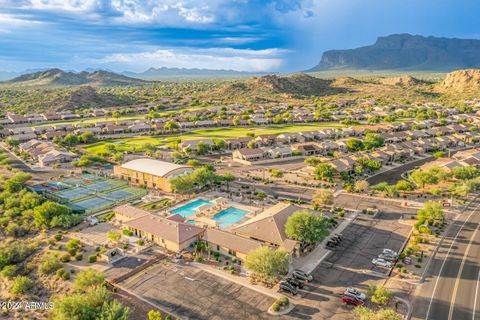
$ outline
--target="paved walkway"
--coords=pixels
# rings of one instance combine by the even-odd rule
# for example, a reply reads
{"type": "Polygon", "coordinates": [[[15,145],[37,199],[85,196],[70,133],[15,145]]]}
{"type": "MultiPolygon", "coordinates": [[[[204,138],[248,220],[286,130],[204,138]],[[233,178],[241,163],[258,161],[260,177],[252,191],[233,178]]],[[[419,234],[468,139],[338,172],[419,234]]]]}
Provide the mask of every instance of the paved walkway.
{"type": "MultiPolygon", "coordinates": [[[[326,259],[332,251],[325,248],[325,244],[330,239],[327,237],[311,252],[308,255],[295,258],[291,265],[292,269],[300,269],[308,274],[312,273],[324,259],[326,259]]],[[[357,216],[357,213],[353,213],[337,226],[337,228],[332,231],[332,234],[339,234],[350,225],[357,216]]]]}
{"type": "Polygon", "coordinates": [[[284,296],[279,293],[276,287],[272,288],[268,288],[261,285],[255,285],[251,284],[248,277],[244,276],[233,275],[223,270],[201,263],[193,262],[189,263],[190,266],[210,273],[230,281],[246,287],[263,294],[267,295],[276,299],[284,296]]]}

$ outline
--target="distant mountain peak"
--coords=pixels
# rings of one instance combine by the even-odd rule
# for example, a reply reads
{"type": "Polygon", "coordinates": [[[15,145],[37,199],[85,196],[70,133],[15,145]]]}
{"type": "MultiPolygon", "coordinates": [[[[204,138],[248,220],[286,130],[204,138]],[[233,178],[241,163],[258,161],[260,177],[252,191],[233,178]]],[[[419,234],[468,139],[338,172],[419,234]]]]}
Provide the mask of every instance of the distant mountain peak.
{"type": "Polygon", "coordinates": [[[333,70],[337,69],[368,70],[413,70],[446,71],[469,68],[480,68],[480,40],[451,38],[405,34],[393,34],[386,36],[378,37],[375,44],[354,49],[342,50],[331,50],[323,53],[320,63],[310,71],[333,70]]]}
{"type": "Polygon", "coordinates": [[[137,85],[145,83],[145,81],[104,70],[96,70],[91,72],[83,71],[78,73],[74,72],[67,72],[57,68],[53,68],[47,70],[21,75],[3,83],[5,84],[32,87],[55,87],[70,86],[87,85],[100,87],[105,86],[130,85],[137,85]]]}

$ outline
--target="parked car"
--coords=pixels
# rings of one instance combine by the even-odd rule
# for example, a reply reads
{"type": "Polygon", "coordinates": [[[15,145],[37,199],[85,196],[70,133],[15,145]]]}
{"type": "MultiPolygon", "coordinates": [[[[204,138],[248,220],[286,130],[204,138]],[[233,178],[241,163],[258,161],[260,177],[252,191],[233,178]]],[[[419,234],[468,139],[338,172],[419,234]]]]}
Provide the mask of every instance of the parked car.
{"type": "Polygon", "coordinates": [[[382,253],[385,254],[389,255],[398,256],[398,253],[390,249],[385,248],[382,253]]]}
{"type": "Polygon", "coordinates": [[[385,254],[381,254],[378,256],[380,259],[384,259],[384,260],[392,262],[396,260],[397,257],[393,255],[385,254]]]}
{"type": "Polygon", "coordinates": [[[392,267],[392,263],[383,259],[379,258],[375,258],[371,260],[374,265],[383,267],[390,268],[392,267]]]}
{"type": "Polygon", "coordinates": [[[410,257],[405,257],[403,260],[403,262],[407,265],[411,265],[412,263],[412,258],[410,257]]]}
{"type": "Polygon", "coordinates": [[[363,301],[366,299],[366,295],[363,293],[362,293],[356,289],[350,287],[346,289],[344,293],[344,296],[350,296],[363,301]]]}
{"type": "Polygon", "coordinates": [[[364,303],[364,301],[358,299],[353,297],[347,296],[345,296],[341,298],[341,301],[349,305],[358,306],[362,306],[364,303]]]}
{"type": "Polygon", "coordinates": [[[304,287],[304,282],[298,279],[296,279],[292,277],[289,277],[285,279],[285,281],[295,287],[300,288],[300,289],[304,287]]]}
{"type": "Polygon", "coordinates": [[[302,270],[297,269],[292,272],[292,275],[294,278],[309,282],[313,280],[313,276],[311,275],[309,275],[302,271],[302,270]]]}
{"type": "Polygon", "coordinates": [[[296,288],[287,282],[281,282],[279,286],[279,290],[280,292],[284,291],[288,292],[293,295],[296,295],[298,292],[297,288],[296,288]]]}

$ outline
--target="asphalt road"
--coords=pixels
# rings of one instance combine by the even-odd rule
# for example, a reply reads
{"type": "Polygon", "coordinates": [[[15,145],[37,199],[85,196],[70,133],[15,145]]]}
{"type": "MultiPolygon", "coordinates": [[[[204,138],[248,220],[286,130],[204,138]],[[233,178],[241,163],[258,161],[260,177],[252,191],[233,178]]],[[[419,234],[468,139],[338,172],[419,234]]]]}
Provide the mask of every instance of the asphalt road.
{"type": "Polygon", "coordinates": [[[480,319],[479,283],[480,277],[480,235],[478,231],[480,220],[480,198],[476,198],[468,207],[459,219],[455,221],[447,231],[447,234],[437,254],[432,261],[427,272],[426,282],[417,289],[413,306],[412,319],[441,320],[446,319],[451,320],[480,319]]]}
{"type": "Polygon", "coordinates": [[[382,182],[386,182],[390,184],[394,184],[402,179],[402,174],[426,163],[434,160],[434,157],[429,157],[417,160],[416,160],[391,169],[373,176],[366,179],[371,185],[374,185],[382,182]]]}

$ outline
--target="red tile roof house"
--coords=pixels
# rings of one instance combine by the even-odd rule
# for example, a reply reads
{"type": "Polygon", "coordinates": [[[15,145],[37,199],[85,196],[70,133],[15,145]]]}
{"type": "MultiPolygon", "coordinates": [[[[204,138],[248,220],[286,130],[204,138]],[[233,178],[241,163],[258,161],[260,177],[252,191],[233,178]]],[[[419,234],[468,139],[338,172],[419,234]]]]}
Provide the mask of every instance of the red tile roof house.
{"type": "Polygon", "coordinates": [[[177,252],[187,248],[191,246],[196,242],[200,241],[205,229],[194,225],[170,219],[152,214],[145,210],[128,205],[125,205],[114,209],[116,219],[137,236],[153,242],[162,247],[170,251],[177,252]]]}
{"type": "Polygon", "coordinates": [[[266,158],[266,154],[264,150],[259,148],[244,148],[242,149],[238,149],[233,151],[233,160],[239,162],[248,161],[246,162],[251,162],[263,160],[266,158]]]}

